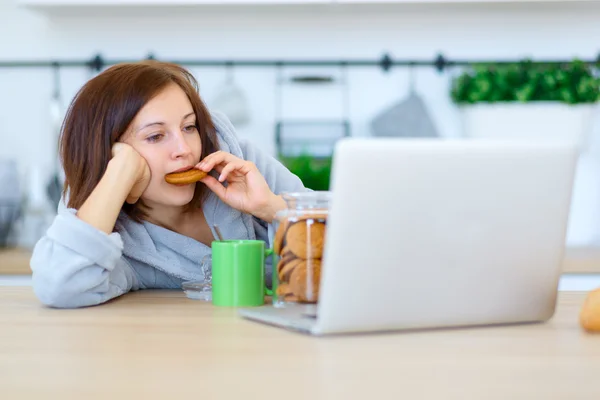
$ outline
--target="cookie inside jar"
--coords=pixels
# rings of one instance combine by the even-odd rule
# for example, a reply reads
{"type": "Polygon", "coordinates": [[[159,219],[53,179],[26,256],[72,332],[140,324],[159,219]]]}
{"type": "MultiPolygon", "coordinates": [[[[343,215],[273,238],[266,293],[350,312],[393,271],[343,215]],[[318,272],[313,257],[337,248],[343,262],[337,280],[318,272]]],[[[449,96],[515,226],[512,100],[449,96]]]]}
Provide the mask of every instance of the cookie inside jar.
{"type": "Polygon", "coordinates": [[[276,231],[273,245],[275,253],[278,257],[278,261],[273,273],[273,280],[275,288],[274,304],[295,303],[318,303],[322,260],[325,243],[330,192],[310,192],[296,194],[287,194],[283,196],[288,205],[288,209],[280,211],[276,216],[276,231]]]}

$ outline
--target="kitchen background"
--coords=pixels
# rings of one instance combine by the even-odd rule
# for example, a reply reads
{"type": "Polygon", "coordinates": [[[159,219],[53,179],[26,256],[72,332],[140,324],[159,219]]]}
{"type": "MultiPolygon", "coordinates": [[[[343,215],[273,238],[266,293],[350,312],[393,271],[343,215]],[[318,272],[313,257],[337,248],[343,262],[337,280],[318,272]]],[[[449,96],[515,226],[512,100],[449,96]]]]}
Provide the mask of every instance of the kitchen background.
{"type": "MultiPolygon", "coordinates": [[[[52,0],[0,0],[0,62],[35,60],[90,60],[98,54],[105,60],[136,60],[152,56],[164,60],[203,59],[228,60],[348,60],[357,59],[374,61],[374,65],[339,67],[189,67],[199,81],[201,95],[210,108],[224,110],[236,125],[241,136],[249,138],[271,154],[281,157],[283,152],[300,154],[292,144],[310,142],[308,163],[315,163],[315,155],[327,156],[335,139],[345,134],[360,136],[388,134],[390,126],[398,128],[397,134],[464,138],[465,126],[459,108],[451,96],[452,83],[465,69],[456,67],[439,70],[432,66],[379,68],[375,63],[388,53],[392,59],[433,61],[440,53],[448,60],[520,60],[525,58],[557,60],[594,60],[600,55],[600,1],[497,1],[448,2],[443,0],[423,2],[385,1],[356,4],[332,4],[261,4],[232,5],[148,6],[143,0],[136,6],[25,7],[23,3],[59,3],[52,0]],[[316,138],[328,139],[318,145],[316,138]]],[[[4,204],[16,199],[25,207],[9,239],[25,247],[33,245],[54,214],[46,192],[55,180],[56,125],[76,91],[97,71],[82,66],[72,67],[0,68],[0,197],[4,204]],[[18,189],[10,184],[18,179],[18,189]]],[[[579,161],[567,240],[569,246],[600,246],[600,115],[594,110],[589,128],[589,136],[579,161]]],[[[309,183],[314,186],[326,184],[326,168],[309,183]]],[[[10,210],[2,205],[0,218],[6,218],[10,210]]],[[[492,120],[486,120],[490,131],[498,128],[492,120]]],[[[530,117],[534,129],[540,118],[530,117]]]]}

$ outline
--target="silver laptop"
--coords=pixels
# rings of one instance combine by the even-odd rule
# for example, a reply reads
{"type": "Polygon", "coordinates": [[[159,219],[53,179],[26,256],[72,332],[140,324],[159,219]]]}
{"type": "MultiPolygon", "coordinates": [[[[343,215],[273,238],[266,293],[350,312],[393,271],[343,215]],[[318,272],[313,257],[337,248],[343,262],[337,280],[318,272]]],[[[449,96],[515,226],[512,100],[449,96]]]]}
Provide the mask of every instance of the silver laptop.
{"type": "Polygon", "coordinates": [[[315,335],[489,325],[546,321],[553,316],[561,270],[577,155],[577,146],[565,143],[512,141],[375,138],[349,138],[340,140],[335,148],[331,186],[332,194],[322,269],[319,301],[317,305],[299,305],[277,308],[269,305],[238,310],[244,318],[315,335]]]}

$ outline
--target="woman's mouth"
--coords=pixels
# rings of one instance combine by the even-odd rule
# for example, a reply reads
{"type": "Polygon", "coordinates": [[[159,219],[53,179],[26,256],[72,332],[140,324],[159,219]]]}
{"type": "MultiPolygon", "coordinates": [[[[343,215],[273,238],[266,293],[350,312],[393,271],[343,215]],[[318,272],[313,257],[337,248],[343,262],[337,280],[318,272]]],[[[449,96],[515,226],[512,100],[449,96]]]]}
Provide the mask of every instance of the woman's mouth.
{"type": "Polygon", "coordinates": [[[177,173],[187,171],[193,168],[193,166],[187,166],[170,172],[169,174],[177,173]]]}
{"type": "Polygon", "coordinates": [[[186,185],[194,183],[201,180],[206,177],[207,173],[201,170],[191,168],[191,169],[184,171],[170,173],[165,176],[165,181],[168,183],[178,185],[186,185]]]}

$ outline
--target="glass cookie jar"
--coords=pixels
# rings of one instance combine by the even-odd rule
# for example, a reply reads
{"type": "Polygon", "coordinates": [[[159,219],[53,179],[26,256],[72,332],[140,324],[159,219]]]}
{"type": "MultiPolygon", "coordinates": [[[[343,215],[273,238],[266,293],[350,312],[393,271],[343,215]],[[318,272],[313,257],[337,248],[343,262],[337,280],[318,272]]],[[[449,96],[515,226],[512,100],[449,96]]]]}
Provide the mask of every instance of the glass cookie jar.
{"type": "Polygon", "coordinates": [[[287,208],[278,212],[275,217],[274,223],[275,233],[273,247],[277,262],[273,268],[273,305],[278,306],[283,306],[287,303],[301,303],[314,304],[318,302],[321,271],[321,264],[324,248],[331,191],[314,191],[312,192],[288,193],[282,195],[287,204],[287,208]]]}

